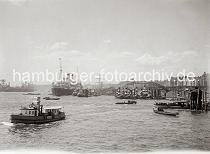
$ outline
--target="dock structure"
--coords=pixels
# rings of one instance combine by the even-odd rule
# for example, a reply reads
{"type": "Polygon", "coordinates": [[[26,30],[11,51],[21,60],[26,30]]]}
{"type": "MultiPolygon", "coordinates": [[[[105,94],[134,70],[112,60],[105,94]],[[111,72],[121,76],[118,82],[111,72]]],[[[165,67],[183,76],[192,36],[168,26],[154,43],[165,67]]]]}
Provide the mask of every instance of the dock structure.
{"type": "Polygon", "coordinates": [[[202,76],[196,77],[195,76],[195,80],[190,83],[184,83],[182,82],[178,84],[178,83],[171,86],[166,87],[167,89],[167,91],[173,91],[175,97],[182,97],[189,100],[190,102],[190,109],[193,110],[203,110],[207,111],[208,107],[208,95],[207,97],[208,91],[207,75],[204,71],[204,73],[202,76]]]}
{"type": "Polygon", "coordinates": [[[176,86],[166,87],[167,91],[172,91],[173,93],[174,98],[181,97],[190,101],[190,106],[191,110],[203,110],[207,111],[208,105],[207,94],[208,86],[206,85],[207,86],[201,85],[203,86],[198,85],[196,86],[176,86]]]}
{"type": "MultiPolygon", "coordinates": [[[[189,99],[189,95],[188,97],[189,92],[196,89],[196,87],[198,87],[198,86],[170,86],[165,88],[167,91],[167,92],[171,91],[175,93],[177,97],[178,94],[180,97],[184,97],[189,99]]],[[[207,86],[200,86],[199,85],[199,89],[201,89],[203,91],[207,91],[207,86]]]]}
{"type": "Polygon", "coordinates": [[[166,98],[166,95],[167,91],[166,87],[163,86],[157,83],[151,81],[147,83],[148,87],[147,87],[151,92],[152,97],[156,99],[162,98],[166,98]]]}
{"type": "Polygon", "coordinates": [[[121,82],[119,85],[120,89],[131,90],[133,89],[137,91],[142,91],[146,90],[150,93],[151,97],[151,98],[155,99],[159,99],[167,97],[166,96],[166,90],[165,86],[159,84],[152,81],[147,82],[145,81],[124,81],[126,82],[121,82]]]}
{"type": "MultiPolygon", "coordinates": [[[[127,95],[127,93],[131,93],[132,95],[132,91],[136,91],[138,92],[145,91],[149,92],[150,98],[157,99],[169,98],[170,99],[184,99],[189,101],[194,100],[191,102],[195,102],[197,104],[198,100],[195,101],[193,97],[194,97],[198,98],[198,97],[194,95],[199,95],[199,102],[200,104],[202,104],[197,107],[200,108],[207,110],[208,106],[208,95],[207,97],[208,86],[207,81],[208,77],[206,76],[210,75],[204,72],[202,76],[199,76],[192,79],[194,80],[188,80],[187,76],[179,77],[173,77],[169,80],[157,81],[127,81],[121,82],[119,83],[117,92],[120,93],[120,90],[122,94],[124,91],[127,95]]],[[[191,104],[192,107],[194,103],[191,104]]]]}

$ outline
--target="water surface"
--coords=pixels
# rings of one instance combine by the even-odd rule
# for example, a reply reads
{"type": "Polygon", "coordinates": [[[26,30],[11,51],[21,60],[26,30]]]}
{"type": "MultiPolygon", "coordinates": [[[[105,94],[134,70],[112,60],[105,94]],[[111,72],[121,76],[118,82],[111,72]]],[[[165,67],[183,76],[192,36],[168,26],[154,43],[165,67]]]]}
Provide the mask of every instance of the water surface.
{"type": "Polygon", "coordinates": [[[152,109],[154,101],[152,100],[138,100],[137,104],[129,105],[116,105],[115,102],[120,101],[111,96],[101,96],[97,97],[81,98],[70,96],[61,97],[61,99],[57,101],[49,101],[43,100],[42,104],[56,106],[56,105],[63,106],[67,116],[65,120],[47,124],[35,125],[26,125],[24,124],[12,125],[9,120],[10,113],[18,113],[19,106],[29,104],[33,96],[22,95],[22,93],[0,93],[0,146],[0,150],[6,149],[27,148],[33,148],[79,152],[136,152],[147,151],[164,150],[168,149],[173,150],[210,150],[210,116],[208,113],[196,114],[190,114],[192,112],[180,110],[179,113],[179,117],[174,117],[155,114],[152,109]]]}

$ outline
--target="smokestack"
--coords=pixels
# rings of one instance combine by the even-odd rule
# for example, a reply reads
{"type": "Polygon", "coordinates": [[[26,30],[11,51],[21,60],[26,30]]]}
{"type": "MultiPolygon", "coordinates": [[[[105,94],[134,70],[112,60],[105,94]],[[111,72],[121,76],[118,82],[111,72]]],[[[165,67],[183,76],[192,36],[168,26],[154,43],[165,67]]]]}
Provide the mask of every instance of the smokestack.
{"type": "Polygon", "coordinates": [[[67,81],[70,81],[70,73],[68,73],[67,76],[67,81]]]}
{"type": "Polygon", "coordinates": [[[40,97],[37,97],[37,105],[38,111],[38,115],[40,115],[40,97]]]}

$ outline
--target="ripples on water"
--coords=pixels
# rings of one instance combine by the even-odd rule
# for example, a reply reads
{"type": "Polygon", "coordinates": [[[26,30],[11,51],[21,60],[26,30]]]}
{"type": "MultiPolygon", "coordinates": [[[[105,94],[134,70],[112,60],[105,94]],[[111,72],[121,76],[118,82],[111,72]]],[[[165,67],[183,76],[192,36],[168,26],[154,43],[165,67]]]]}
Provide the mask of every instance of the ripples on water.
{"type": "Polygon", "coordinates": [[[210,150],[210,117],[208,113],[196,114],[192,114],[188,111],[179,111],[179,117],[173,117],[155,114],[152,109],[154,101],[152,100],[138,100],[137,104],[129,105],[116,105],[115,102],[120,101],[110,96],[105,96],[85,98],[81,98],[69,96],[64,96],[58,101],[42,101],[43,105],[59,105],[63,106],[67,116],[65,120],[47,124],[37,125],[14,124],[9,123],[9,117],[11,113],[18,112],[18,108],[22,105],[26,105],[32,100],[32,96],[23,95],[20,93],[0,93],[0,106],[1,110],[0,115],[1,122],[0,125],[0,149],[29,148],[38,148],[56,150],[61,150],[79,152],[131,152],[148,151],[172,149],[183,150],[189,149],[194,150],[210,150]]]}

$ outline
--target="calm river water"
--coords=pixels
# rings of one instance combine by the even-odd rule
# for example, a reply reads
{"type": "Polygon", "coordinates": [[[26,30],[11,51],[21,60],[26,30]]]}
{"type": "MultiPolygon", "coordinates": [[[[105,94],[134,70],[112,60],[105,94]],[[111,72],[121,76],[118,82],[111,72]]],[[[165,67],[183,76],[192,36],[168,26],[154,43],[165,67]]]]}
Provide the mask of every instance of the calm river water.
{"type": "Polygon", "coordinates": [[[63,106],[67,116],[66,120],[55,122],[49,124],[35,125],[26,125],[22,124],[14,125],[10,123],[9,119],[11,113],[18,113],[19,106],[29,104],[31,101],[33,96],[22,95],[22,93],[0,93],[0,150],[6,149],[27,148],[33,148],[79,152],[136,152],[174,149],[179,150],[210,150],[210,113],[192,114],[188,111],[179,111],[179,117],[173,117],[155,114],[152,109],[154,100],[138,100],[137,105],[116,105],[115,103],[120,101],[111,96],[101,96],[97,97],[81,98],[70,96],[61,97],[61,99],[57,101],[43,101],[42,104],[54,106],[56,105],[63,106]]]}

